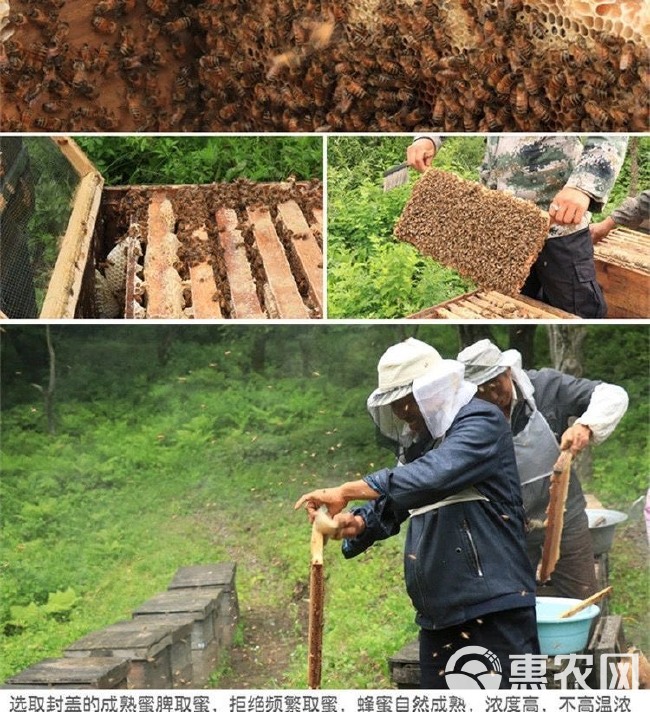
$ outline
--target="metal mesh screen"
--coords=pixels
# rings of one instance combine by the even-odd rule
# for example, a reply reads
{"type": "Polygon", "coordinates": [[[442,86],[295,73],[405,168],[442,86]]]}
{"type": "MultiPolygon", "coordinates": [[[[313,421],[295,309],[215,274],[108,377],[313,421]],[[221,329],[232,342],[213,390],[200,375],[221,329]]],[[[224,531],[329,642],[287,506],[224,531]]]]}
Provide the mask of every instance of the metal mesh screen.
{"type": "Polygon", "coordinates": [[[60,243],[68,224],[79,177],[60,151],[56,144],[47,137],[0,137],[0,309],[10,318],[38,318],[56,260],[60,243]]]}

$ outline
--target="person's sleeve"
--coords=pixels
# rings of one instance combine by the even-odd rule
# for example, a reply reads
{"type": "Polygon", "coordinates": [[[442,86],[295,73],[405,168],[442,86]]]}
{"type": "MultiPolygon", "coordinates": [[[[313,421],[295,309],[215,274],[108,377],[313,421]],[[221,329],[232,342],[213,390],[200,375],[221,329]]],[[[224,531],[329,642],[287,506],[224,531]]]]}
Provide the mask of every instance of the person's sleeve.
{"type": "Polygon", "coordinates": [[[627,150],[628,138],[624,136],[594,137],[589,136],[585,141],[583,152],[565,186],[576,188],[590,196],[592,202],[588,208],[592,211],[599,212],[606,202],[620,172],[627,150]]]}
{"type": "Polygon", "coordinates": [[[386,539],[398,533],[403,522],[408,516],[408,512],[397,510],[387,497],[383,496],[378,499],[352,510],[353,514],[362,517],[365,523],[365,529],[358,537],[345,539],[342,543],[342,551],[345,558],[352,558],[367,550],[374,542],[386,539]]]}
{"type": "Polygon", "coordinates": [[[439,135],[435,134],[415,134],[413,140],[413,144],[418,140],[427,138],[431,140],[434,144],[436,149],[436,154],[440,148],[445,139],[439,135]]]}
{"type": "Polygon", "coordinates": [[[575,422],[589,427],[592,432],[593,442],[597,444],[607,439],[615,429],[627,410],[629,400],[626,391],[620,386],[604,383],[601,383],[594,389],[586,411],[575,422]]]}
{"type": "Polygon", "coordinates": [[[650,219],[650,190],[646,190],[641,192],[638,196],[628,198],[617,208],[612,212],[610,216],[615,223],[622,226],[632,228],[638,227],[646,220],[650,219]]]}
{"type": "Polygon", "coordinates": [[[446,435],[441,445],[414,461],[393,469],[380,470],[363,478],[373,489],[392,500],[399,510],[408,510],[432,504],[472,486],[480,483],[493,476],[499,462],[504,437],[510,437],[510,432],[504,417],[496,407],[486,405],[478,411],[474,410],[459,415],[446,435]]]}

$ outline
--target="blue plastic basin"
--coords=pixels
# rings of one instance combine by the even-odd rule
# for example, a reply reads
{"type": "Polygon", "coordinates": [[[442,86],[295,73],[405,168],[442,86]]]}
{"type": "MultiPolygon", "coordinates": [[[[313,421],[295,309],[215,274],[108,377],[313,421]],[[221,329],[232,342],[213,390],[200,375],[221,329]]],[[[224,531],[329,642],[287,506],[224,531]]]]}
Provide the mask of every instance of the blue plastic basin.
{"type": "Polygon", "coordinates": [[[600,608],[596,605],[592,605],[568,618],[562,619],[560,615],[574,606],[580,603],[579,599],[555,597],[538,597],[536,602],[537,625],[541,651],[545,655],[576,653],[583,651],[587,646],[592,620],[598,615],[600,608]]]}

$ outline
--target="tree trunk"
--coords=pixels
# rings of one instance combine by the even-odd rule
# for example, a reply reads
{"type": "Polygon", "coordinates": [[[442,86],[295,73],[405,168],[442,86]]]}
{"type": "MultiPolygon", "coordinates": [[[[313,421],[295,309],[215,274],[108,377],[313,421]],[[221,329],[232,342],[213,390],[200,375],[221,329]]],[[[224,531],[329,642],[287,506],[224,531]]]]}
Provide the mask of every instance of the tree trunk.
{"type": "Polygon", "coordinates": [[[54,397],[56,381],[56,362],[54,349],[51,336],[51,326],[46,324],[45,328],[46,338],[46,342],[49,360],[49,375],[48,384],[46,388],[39,384],[32,384],[36,389],[40,391],[43,397],[45,414],[46,416],[48,433],[51,435],[56,435],[56,422],[54,410],[54,397]]]}
{"type": "Polygon", "coordinates": [[[549,341],[551,357],[554,368],[563,372],[580,378],[583,372],[582,357],[582,346],[587,333],[581,326],[568,325],[549,325],[549,341]]]}
{"type": "Polygon", "coordinates": [[[521,355],[524,369],[529,369],[534,367],[534,342],[537,325],[528,325],[520,324],[509,330],[509,348],[518,350],[521,355]]]}
{"type": "Polygon", "coordinates": [[[488,339],[494,342],[490,325],[481,323],[481,324],[466,325],[462,324],[458,325],[459,343],[459,351],[468,346],[480,340],[488,339]]]}
{"type": "MultiPolygon", "coordinates": [[[[583,356],[582,349],[586,334],[586,330],[580,326],[572,325],[549,325],[549,338],[550,350],[553,366],[558,370],[576,377],[581,377],[583,373],[583,356]]],[[[585,484],[590,480],[593,474],[593,461],[590,445],[582,451],[574,460],[574,469],[581,482],[585,484]]]]}

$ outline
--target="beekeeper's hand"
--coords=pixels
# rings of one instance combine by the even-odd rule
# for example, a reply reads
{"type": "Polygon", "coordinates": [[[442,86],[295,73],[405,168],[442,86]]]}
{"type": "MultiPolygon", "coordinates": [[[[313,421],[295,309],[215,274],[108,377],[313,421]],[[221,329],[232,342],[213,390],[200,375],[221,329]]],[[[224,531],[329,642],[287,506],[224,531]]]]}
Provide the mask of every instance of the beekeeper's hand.
{"type": "Polygon", "coordinates": [[[362,534],[366,527],[364,518],[359,515],[356,515],[350,512],[343,512],[334,516],[334,520],[338,526],[338,529],[332,538],[336,539],[355,538],[361,534],[362,534]]]}
{"type": "Polygon", "coordinates": [[[616,224],[610,216],[609,216],[600,222],[591,224],[589,228],[593,244],[596,244],[605,238],[616,226],[616,224]]]}
{"type": "Polygon", "coordinates": [[[436,152],[436,147],[432,139],[424,137],[415,140],[407,149],[407,161],[410,166],[420,172],[425,171],[431,164],[436,152]]]}
{"type": "Polygon", "coordinates": [[[556,194],[550,205],[548,210],[552,224],[565,225],[572,225],[580,223],[589,207],[591,199],[589,195],[576,188],[569,187],[565,187],[556,194]]]}
{"type": "Polygon", "coordinates": [[[576,455],[588,446],[591,440],[592,432],[588,426],[579,423],[575,423],[564,432],[561,438],[560,446],[561,450],[570,450],[572,455],[576,455]]]}
{"type": "Polygon", "coordinates": [[[335,487],[318,489],[303,495],[294,505],[294,510],[304,506],[307,511],[309,518],[312,522],[319,508],[324,505],[326,506],[330,517],[333,517],[341,512],[347,504],[347,501],[343,495],[343,487],[335,487]]]}

